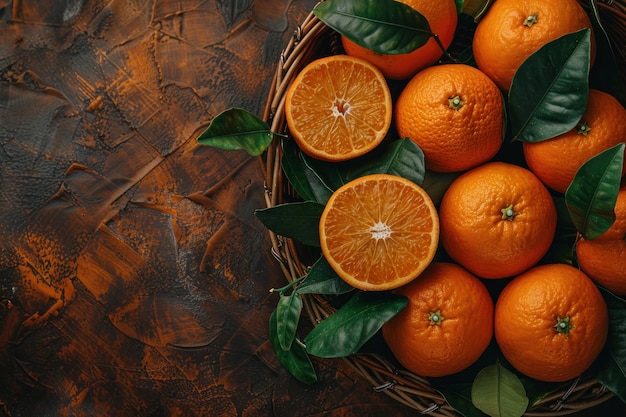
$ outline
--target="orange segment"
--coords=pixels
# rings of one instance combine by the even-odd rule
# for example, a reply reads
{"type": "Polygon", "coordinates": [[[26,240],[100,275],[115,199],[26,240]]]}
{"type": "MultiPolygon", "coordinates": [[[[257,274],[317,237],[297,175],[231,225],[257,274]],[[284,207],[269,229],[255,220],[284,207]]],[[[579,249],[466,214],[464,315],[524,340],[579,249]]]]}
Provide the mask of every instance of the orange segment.
{"type": "Polygon", "coordinates": [[[427,193],[420,187],[407,179],[387,174],[373,174],[356,179],[344,185],[334,192],[327,204],[320,221],[320,236],[322,253],[338,275],[352,286],[364,290],[386,290],[400,287],[417,277],[433,260],[438,245],[439,221],[435,207],[427,193]]]}
{"type": "Polygon", "coordinates": [[[286,96],[285,113],[288,126],[291,134],[300,148],[310,156],[327,161],[338,161],[350,159],[364,154],[376,147],[384,138],[391,124],[392,108],[391,95],[384,76],[376,67],[363,60],[343,55],[336,55],[313,61],[301,71],[290,86],[286,96]]]}

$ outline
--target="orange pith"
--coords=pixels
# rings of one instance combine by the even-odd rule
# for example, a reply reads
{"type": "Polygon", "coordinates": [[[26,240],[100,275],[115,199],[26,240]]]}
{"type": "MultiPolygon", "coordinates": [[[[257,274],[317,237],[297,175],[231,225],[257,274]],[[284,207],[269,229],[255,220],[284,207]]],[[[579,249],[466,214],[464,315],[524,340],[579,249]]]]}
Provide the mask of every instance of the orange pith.
{"type": "Polygon", "coordinates": [[[286,95],[285,114],[290,133],[304,152],[319,159],[331,161],[347,160],[364,154],[375,148],[384,138],[391,124],[392,110],[391,95],[385,79],[377,68],[365,61],[344,55],[335,55],[316,60],[307,65],[298,75],[290,86],[286,95]]]}
{"type": "Polygon", "coordinates": [[[418,278],[394,291],[409,298],[409,304],[405,309],[383,326],[382,331],[385,340],[397,359],[408,369],[420,375],[436,377],[456,373],[468,367],[478,359],[490,343],[493,333],[493,317],[494,307],[489,292],[480,280],[458,265],[451,263],[433,262],[418,278]]]}
{"type": "Polygon", "coordinates": [[[546,188],[532,172],[519,166],[502,162],[491,162],[468,171],[456,179],[444,194],[439,211],[441,226],[441,239],[443,246],[452,258],[470,271],[482,278],[502,278],[516,275],[533,266],[546,254],[552,242],[556,229],[557,213],[552,197],[546,188]]]}
{"type": "MultiPolygon", "coordinates": [[[[504,90],[509,90],[514,75],[523,61],[534,52],[547,43],[569,33],[585,28],[591,28],[591,23],[585,11],[577,0],[527,0],[523,1],[513,0],[499,0],[492,4],[484,17],[479,21],[474,35],[472,47],[477,66],[489,76],[504,90]]],[[[592,60],[595,52],[595,41],[592,33],[592,60]]]]}
{"type": "Polygon", "coordinates": [[[395,124],[400,137],[408,137],[420,146],[424,153],[426,166],[430,170],[440,172],[450,172],[463,171],[486,162],[495,156],[502,144],[503,132],[503,104],[501,94],[497,87],[485,74],[473,67],[462,64],[444,64],[426,68],[415,75],[401,92],[394,109],[395,124]]]}
{"type": "MultiPolygon", "coordinates": [[[[399,80],[409,78],[422,69],[434,63],[443,55],[443,51],[432,37],[423,46],[409,53],[403,54],[380,54],[361,46],[342,35],[342,43],[347,54],[365,59],[378,67],[387,78],[399,80]]],[[[445,48],[449,47],[453,40],[458,20],[456,5],[454,0],[399,0],[421,13],[427,20],[431,31],[438,36],[445,48]]]]}
{"type": "Polygon", "coordinates": [[[339,276],[354,287],[364,290],[387,290],[403,285],[417,277],[433,259],[438,244],[439,224],[435,207],[426,192],[416,184],[404,178],[386,174],[374,174],[358,178],[342,186],[332,194],[321,217],[319,230],[322,253],[339,276]]]}
{"type": "Polygon", "coordinates": [[[549,264],[535,267],[512,280],[500,294],[496,303],[495,316],[495,334],[496,340],[507,360],[520,372],[532,378],[550,382],[562,382],[577,377],[589,367],[601,351],[607,338],[608,328],[608,314],[606,305],[598,289],[586,275],[575,267],[564,264],[549,264]]]}
{"type": "Polygon", "coordinates": [[[523,147],[524,156],[529,168],[550,188],[563,194],[574,178],[577,171],[583,163],[600,152],[624,141],[626,137],[626,110],[614,96],[596,89],[590,89],[586,109],[578,125],[571,130],[554,138],[534,143],[524,142],[523,147]]]}

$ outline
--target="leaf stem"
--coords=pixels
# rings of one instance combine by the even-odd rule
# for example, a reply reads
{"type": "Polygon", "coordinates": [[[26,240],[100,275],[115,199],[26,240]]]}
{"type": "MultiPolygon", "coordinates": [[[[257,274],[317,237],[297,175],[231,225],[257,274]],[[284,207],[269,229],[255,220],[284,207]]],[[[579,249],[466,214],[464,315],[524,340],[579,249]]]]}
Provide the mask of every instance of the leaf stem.
{"type": "Polygon", "coordinates": [[[271,288],[268,292],[272,293],[276,292],[282,295],[283,294],[291,288],[293,287],[302,281],[306,278],[306,274],[305,276],[300,277],[289,283],[283,287],[275,289],[276,288],[271,288]]]}
{"type": "Polygon", "coordinates": [[[437,44],[442,51],[443,54],[446,58],[452,62],[456,63],[460,62],[455,58],[453,57],[445,47],[442,42],[438,35],[439,34],[431,33],[431,35],[434,39],[437,44]]]}

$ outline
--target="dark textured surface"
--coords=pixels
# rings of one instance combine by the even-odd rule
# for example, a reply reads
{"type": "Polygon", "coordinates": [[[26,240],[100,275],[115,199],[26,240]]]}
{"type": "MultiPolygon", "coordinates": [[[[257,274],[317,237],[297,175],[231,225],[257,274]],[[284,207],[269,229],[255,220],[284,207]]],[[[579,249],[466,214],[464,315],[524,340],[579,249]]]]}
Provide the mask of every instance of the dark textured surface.
{"type": "Polygon", "coordinates": [[[405,415],[413,414],[377,392],[340,361],[315,361],[322,382],[309,388],[297,383],[278,365],[267,337],[267,321],[277,299],[267,289],[282,285],[282,275],[270,255],[267,234],[252,212],[263,205],[263,185],[257,161],[239,152],[226,153],[196,145],[195,138],[215,115],[228,107],[243,107],[261,115],[279,52],[315,1],[255,0],[110,0],[0,1],[0,301],[0,416],[324,416],[405,415]]]}

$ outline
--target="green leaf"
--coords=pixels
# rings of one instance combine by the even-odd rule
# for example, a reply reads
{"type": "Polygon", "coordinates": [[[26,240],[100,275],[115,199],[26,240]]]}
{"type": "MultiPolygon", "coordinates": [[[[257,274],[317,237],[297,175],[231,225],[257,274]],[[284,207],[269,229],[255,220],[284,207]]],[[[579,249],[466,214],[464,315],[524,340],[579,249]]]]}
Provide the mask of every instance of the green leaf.
{"type": "Polygon", "coordinates": [[[276,353],[278,359],[282,366],[293,376],[298,380],[306,384],[311,384],[317,381],[316,372],[306,351],[299,341],[292,343],[290,350],[284,350],[280,347],[280,343],[278,339],[277,324],[277,315],[275,309],[270,317],[269,324],[269,337],[276,353]]]}
{"type": "Polygon", "coordinates": [[[311,169],[304,160],[304,156],[293,140],[285,140],[283,143],[283,154],[281,163],[285,176],[296,192],[303,200],[315,201],[324,205],[332,193],[332,192],[314,173],[310,172],[311,169]]]}
{"type": "Polygon", "coordinates": [[[446,400],[450,405],[464,417],[484,417],[485,414],[475,407],[471,400],[471,384],[467,383],[468,384],[447,384],[443,387],[437,388],[443,393],[446,400]]]}
{"type": "Polygon", "coordinates": [[[432,35],[427,19],[422,15],[406,4],[392,0],[327,0],[318,3],[313,10],[314,14],[328,26],[360,45],[379,53],[390,54],[399,54],[408,53],[425,44],[432,35]]]}
{"type": "Polygon", "coordinates": [[[318,259],[307,274],[305,279],[295,288],[295,293],[302,294],[308,293],[336,295],[346,293],[352,291],[354,288],[338,276],[323,256],[318,259]]]}
{"type": "Polygon", "coordinates": [[[373,293],[357,292],[350,300],[318,325],[308,334],[304,340],[307,352],[315,356],[329,358],[344,357],[357,352],[382,326],[386,322],[407,306],[408,300],[404,297],[388,293],[373,293]]]}
{"type": "Polygon", "coordinates": [[[626,300],[620,298],[606,290],[602,290],[609,312],[609,334],[607,342],[608,354],[607,362],[604,368],[599,371],[598,378],[600,382],[608,388],[626,404],[626,300]]]}
{"type": "Polygon", "coordinates": [[[261,155],[267,148],[273,139],[273,134],[266,123],[244,109],[233,108],[224,111],[214,118],[206,130],[197,139],[198,143],[203,145],[216,147],[225,150],[238,150],[243,149],[253,156],[261,155]]]}
{"type": "Polygon", "coordinates": [[[575,127],[585,110],[588,96],[588,79],[590,63],[590,29],[584,29],[563,36],[545,45],[525,60],[515,74],[509,92],[509,112],[514,139],[530,142],[536,142],[551,138],[568,131],[575,127]]]}
{"type": "Polygon", "coordinates": [[[264,225],[270,230],[279,235],[286,237],[291,238],[307,245],[318,247],[320,246],[319,237],[319,223],[321,215],[324,209],[324,205],[314,202],[305,202],[285,203],[276,206],[264,209],[256,209],[255,214],[264,225]]]}
{"type": "Polygon", "coordinates": [[[580,167],[565,193],[565,200],[571,218],[577,230],[586,239],[593,239],[604,233],[615,221],[614,209],[620,186],[623,167],[624,153],[624,142],[598,154],[591,158],[580,167]]]}
{"type": "Polygon", "coordinates": [[[316,190],[318,199],[320,203],[325,204],[332,193],[341,186],[347,182],[345,178],[345,163],[329,162],[313,158],[305,154],[301,154],[305,165],[305,175],[312,187],[316,190]]]}
{"type": "Polygon", "coordinates": [[[424,180],[422,184],[423,189],[427,192],[434,204],[438,207],[445,193],[454,180],[460,176],[461,172],[446,173],[442,173],[431,171],[430,170],[425,172],[424,180]]]}
{"type": "Polygon", "coordinates": [[[303,199],[315,201],[321,204],[325,204],[335,190],[351,180],[365,175],[377,173],[386,173],[403,177],[413,181],[419,185],[423,182],[425,170],[423,153],[417,144],[408,139],[400,139],[382,143],[376,150],[358,158],[342,162],[328,162],[313,158],[301,152],[292,141],[284,141],[283,168],[286,176],[293,187],[303,199]]]}
{"type": "Polygon", "coordinates": [[[303,305],[302,298],[297,294],[285,295],[281,294],[276,309],[277,331],[278,340],[281,348],[284,350],[289,350],[296,336],[296,332],[303,305]]]}
{"type": "Polygon", "coordinates": [[[517,376],[497,362],[496,364],[485,367],[478,373],[472,385],[471,396],[473,404],[479,409],[491,417],[521,417],[525,412],[528,406],[529,401],[526,395],[523,384],[517,376]]]}
{"type": "Polygon", "coordinates": [[[425,171],[424,155],[422,150],[416,143],[409,139],[400,139],[385,143],[371,153],[354,161],[351,165],[348,171],[346,180],[351,180],[365,175],[381,173],[390,174],[406,178],[421,186],[424,179],[425,171]]]}

